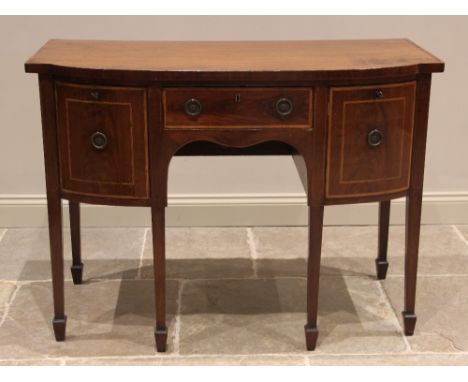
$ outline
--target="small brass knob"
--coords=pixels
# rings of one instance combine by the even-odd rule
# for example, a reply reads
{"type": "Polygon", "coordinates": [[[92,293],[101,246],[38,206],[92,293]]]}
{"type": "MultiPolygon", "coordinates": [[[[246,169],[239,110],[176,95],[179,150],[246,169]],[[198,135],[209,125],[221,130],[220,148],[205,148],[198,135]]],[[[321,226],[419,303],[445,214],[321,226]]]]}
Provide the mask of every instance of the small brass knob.
{"type": "Polygon", "coordinates": [[[103,150],[107,147],[108,141],[107,136],[103,133],[99,131],[97,131],[91,135],[91,143],[94,148],[99,151],[103,150]]]}
{"type": "Polygon", "coordinates": [[[376,90],[375,90],[374,94],[376,98],[383,98],[384,96],[384,94],[382,90],[378,89],[376,90]]]}
{"type": "Polygon", "coordinates": [[[376,129],[375,129],[371,131],[370,131],[367,136],[367,143],[372,147],[377,147],[381,145],[383,141],[383,134],[380,130],[376,129]]]}
{"type": "Polygon", "coordinates": [[[290,98],[280,98],[276,103],[276,110],[279,115],[283,117],[289,116],[292,113],[293,109],[293,104],[290,98]]]}
{"type": "Polygon", "coordinates": [[[185,111],[187,115],[192,116],[197,116],[201,114],[202,108],[201,102],[194,98],[191,98],[185,102],[185,111]]]}

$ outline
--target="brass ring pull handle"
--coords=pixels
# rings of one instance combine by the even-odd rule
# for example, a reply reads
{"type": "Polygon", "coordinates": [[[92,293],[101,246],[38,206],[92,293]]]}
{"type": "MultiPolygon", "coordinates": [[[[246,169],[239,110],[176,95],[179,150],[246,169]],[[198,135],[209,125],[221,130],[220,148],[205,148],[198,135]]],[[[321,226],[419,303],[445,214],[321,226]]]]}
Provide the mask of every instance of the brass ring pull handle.
{"type": "Polygon", "coordinates": [[[367,143],[372,147],[377,147],[381,145],[383,141],[383,134],[380,130],[376,129],[375,129],[371,131],[370,131],[367,136],[367,143]]]}
{"type": "Polygon", "coordinates": [[[290,98],[280,98],[276,103],[276,110],[279,115],[283,117],[287,117],[288,116],[292,113],[293,109],[293,104],[290,98]]]}
{"type": "Polygon", "coordinates": [[[99,131],[97,131],[91,135],[91,143],[94,148],[99,151],[103,150],[107,147],[108,141],[107,136],[103,133],[99,131]]]}
{"type": "Polygon", "coordinates": [[[201,102],[194,98],[192,98],[186,101],[184,106],[186,114],[190,116],[197,116],[201,114],[202,108],[201,102]]]}

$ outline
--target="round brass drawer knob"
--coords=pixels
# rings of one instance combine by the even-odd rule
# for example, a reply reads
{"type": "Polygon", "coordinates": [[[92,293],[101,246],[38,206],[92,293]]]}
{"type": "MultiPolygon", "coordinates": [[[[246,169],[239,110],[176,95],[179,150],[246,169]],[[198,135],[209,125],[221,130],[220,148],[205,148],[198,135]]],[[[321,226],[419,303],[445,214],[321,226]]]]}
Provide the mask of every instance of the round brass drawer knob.
{"type": "Polygon", "coordinates": [[[276,110],[279,115],[283,117],[289,116],[292,113],[293,109],[293,104],[290,98],[280,98],[276,103],[276,110]]]}
{"type": "Polygon", "coordinates": [[[197,116],[201,114],[202,108],[201,102],[194,98],[191,98],[185,102],[185,111],[187,115],[192,116],[197,116]]]}
{"type": "Polygon", "coordinates": [[[367,143],[372,147],[377,147],[381,145],[383,141],[383,134],[380,130],[376,129],[375,129],[371,131],[370,131],[367,136],[367,143]]]}
{"type": "Polygon", "coordinates": [[[91,143],[93,147],[97,150],[102,150],[106,148],[108,143],[108,141],[107,137],[104,133],[97,131],[91,135],[91,143]]]}

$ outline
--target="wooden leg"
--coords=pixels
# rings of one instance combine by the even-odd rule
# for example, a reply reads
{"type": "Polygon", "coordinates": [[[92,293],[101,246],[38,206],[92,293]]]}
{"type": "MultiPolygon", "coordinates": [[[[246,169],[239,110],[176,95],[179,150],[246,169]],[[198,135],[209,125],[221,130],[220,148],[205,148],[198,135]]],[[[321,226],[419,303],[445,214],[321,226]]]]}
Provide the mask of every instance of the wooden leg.
{"type": "Polygon", "coordinates": [[[377,278],[381,280],[386,278],[387,271],[389,264],[387,260],[388,239],[389,233],[390,206],[391,201],[381,201],[379,204],[379,222],[378,245],[378,255],[375,261],[376,267],[377,278]]]}
{"type": "Polygon", "coordinates": [[[72,256],[72,261],[71,272],[74,284],[77,285],[82,283],[83,264],[81,260],[81,246],[80,223],[80,203],[69,201],[69,208],[70,226],[71,234],[72,256]]]}
{"type": "Polygon", "coordinates": [[[65,341],[66,318],[64,311],[64,281],[63,258],[62,222],[62,209],[60,197],[48,195],[48,212],[49,230],[50,250],[52,274],[53,297],[54,303],[54,313],[53,326],[55,337],[57,341],[65,341]]]}
{"type": "Polygon", "coordinates": [[[62,221],[62,208],[60,190],[59,161],[57,135],[55,100],[55,88],[54,79],[46,75],[39,75],[43,137],[45,170],[49,232],[52,279],[54,310],[53,327],[56,341],[65,341],[66,318],[64,311],[64,281],[63,258],[62,221]]]}
{"type": "Polygon", "coordinates": [[[166,351],[167,337],[167,332],[165,312],[165,207],[153,207],[151,208],[152,218],[153,257],[154,261],[154,277],[155,297],[156,319],[155,338],[157,351],[162,352],[166,351]]]}
{"type": "Polygon", "coordinates": [[[418,255],[420,230],[422,199],[422,192],[410,192],[406,200],[406,216],[405,249],[405,294],[404,301],[405,307],[403,312],[404,330],[406,335],[413,335],[416,322],[415,307],[417,273],[418,255]]]}
{"type": "Polygon", "coordinates": [[[309,247],[308,262],[307,285],[307,323],[304,328],[305,330],[306,345],[308,350],[315,350],[318,335],[317,319],[318,307],[319,285],[321,251],[323,220],[323,213],[324,209],[323,205],[309,206],[309,247]]]}

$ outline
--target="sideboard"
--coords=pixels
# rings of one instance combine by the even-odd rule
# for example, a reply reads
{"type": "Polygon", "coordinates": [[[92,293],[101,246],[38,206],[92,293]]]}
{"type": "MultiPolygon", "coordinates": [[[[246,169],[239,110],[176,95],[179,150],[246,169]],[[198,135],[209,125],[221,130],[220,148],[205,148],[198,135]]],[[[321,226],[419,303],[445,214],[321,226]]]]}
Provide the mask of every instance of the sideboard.
{"type": "Polygon", "coordinates": [[[391,199],[406,196],[405,290],[403,316],[405,335],[412,335],[416,324],[415,299],[424,169],[431,75],[444,70],[444,63],[408,39],[378,40],[185,42],[50,40],[25,64],[26,72],[39,74],[39,82],[47,193],[54,308],[53,328],[57,342],[65,340],[64,282],[62,232],[62,198],[69,201],[73,265],[71,269],[74,284],[81,284],[83,268],[80,244],[80,203],[151,207],[154,263],[155,311],[156,317],[155,336],[157,351],[166,351],[167,333],[165,306],[165,215],[169,161],[175,155],[291,155],[305,187],[309,212],[309,237],[307,279],[307,317],[305,335],[307,349],[314,350],[318,337],[317,314],[324,205],[369,202],[379,202],[378,252],[376,261],[377,279],[385,279],[388,266],[387,248],[391,199]]]}

